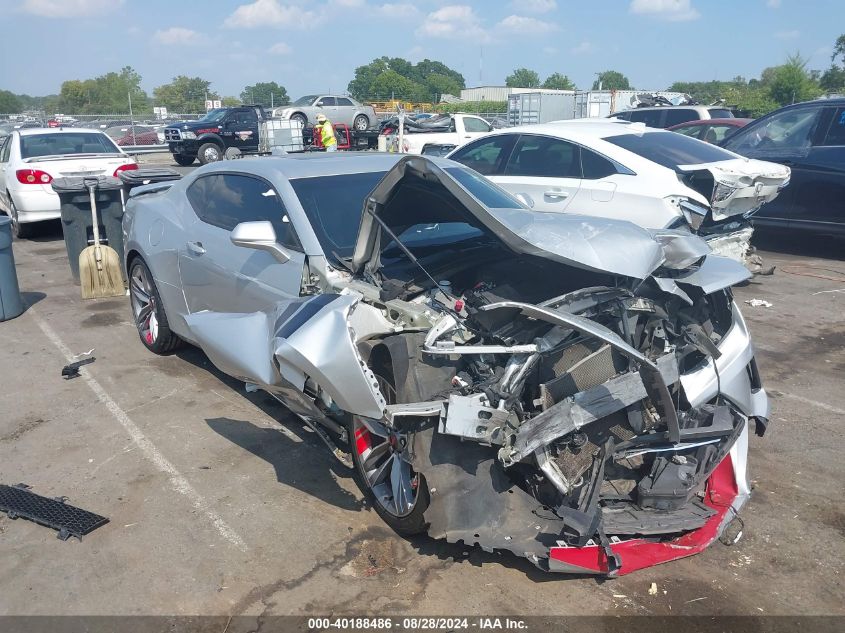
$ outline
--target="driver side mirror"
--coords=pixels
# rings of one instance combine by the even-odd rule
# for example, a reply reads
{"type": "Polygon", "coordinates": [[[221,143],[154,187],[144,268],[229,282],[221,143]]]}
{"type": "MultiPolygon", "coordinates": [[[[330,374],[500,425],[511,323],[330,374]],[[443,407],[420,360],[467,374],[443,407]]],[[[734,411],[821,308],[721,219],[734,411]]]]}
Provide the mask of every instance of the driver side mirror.
{"type": "Polygon", "coordinates": [[[270,252],[279,263],[285,263],[290,260],[290,256],[284,248],[278,244],[275,231],[270,221],[239,222],[230,233],[230,241],[237,246],[270,252]]]}

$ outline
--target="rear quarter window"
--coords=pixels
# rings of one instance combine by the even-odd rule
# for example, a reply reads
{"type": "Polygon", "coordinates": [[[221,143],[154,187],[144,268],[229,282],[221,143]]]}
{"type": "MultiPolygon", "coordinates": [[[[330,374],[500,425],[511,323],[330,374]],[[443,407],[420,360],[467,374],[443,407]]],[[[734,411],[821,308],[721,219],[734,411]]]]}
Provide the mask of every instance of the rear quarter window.
{"type": "Polygon", "coordinates": [[[683,135],[668,131],[661,131],[652,133],[636,134],[629,134],[607,137],[604,140],[665,167],[675,170],[680,166],[716,162],[735,159],[735,155],[716,146],[683,135]]]}
{"type": "Polygon", "coordinates": [[[667,109],[665,122],[663,126],[666,127],[670,127],[682,123],[699,119],[698,113],[694,109],[675,108],[667,109]]]}

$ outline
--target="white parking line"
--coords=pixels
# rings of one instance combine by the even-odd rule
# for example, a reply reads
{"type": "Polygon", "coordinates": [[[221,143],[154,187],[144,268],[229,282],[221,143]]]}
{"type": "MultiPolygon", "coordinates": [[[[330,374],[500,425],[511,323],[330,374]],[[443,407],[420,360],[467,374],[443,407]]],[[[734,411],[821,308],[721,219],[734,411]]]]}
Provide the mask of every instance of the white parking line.
{"type": "MultiPolygon", "coordinates": [[[[209,505],[203,496],[198,493],[189,482],[143,433],[127,414],[108,394],[94,377],[84,367],[80,367],[80,374],[99,400],[122,426],[142,452],[157,468],[168,475],[172,489],[188,498],[194,508],[204,514],[211,522],[223,538],[242,551],[246,551],[248,547],[240,535],[225,522],[209,505]]],[[[69,362],[73,362],[74,355],[42,317],[30,306],[27,312],[45,335],[69,362]]]]}
{"type": "Polygon", "coordinates": [[[836,414],[845,416],[845,410],[833,406],[828,404],[793,394],[782,392],[783,397],[784,397],[813,406],[817,407],[836,414]]]}

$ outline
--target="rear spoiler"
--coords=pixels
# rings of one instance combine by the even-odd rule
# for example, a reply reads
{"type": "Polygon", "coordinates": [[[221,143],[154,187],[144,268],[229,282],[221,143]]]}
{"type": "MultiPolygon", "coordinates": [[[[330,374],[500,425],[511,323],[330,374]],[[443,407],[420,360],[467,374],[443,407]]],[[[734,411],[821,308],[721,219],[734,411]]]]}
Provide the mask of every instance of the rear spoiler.
{"type": "Polygon", "coordinates": [[[176,181],[167,181],[139,186],[132,188],[129,193],[129,199],[137,198],[144,195],[158,193],[168,190],[176,181]]]}

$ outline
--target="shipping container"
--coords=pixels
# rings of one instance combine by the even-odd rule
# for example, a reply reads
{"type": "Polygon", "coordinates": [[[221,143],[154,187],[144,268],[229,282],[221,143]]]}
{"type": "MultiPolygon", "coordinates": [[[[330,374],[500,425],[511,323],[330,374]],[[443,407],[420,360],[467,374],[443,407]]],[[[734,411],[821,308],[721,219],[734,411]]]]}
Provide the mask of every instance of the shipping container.
{"type": "Polygon", "coordinates": [[[507,116],[509,125],[522,125],[542,123],[558,120],[571,119],[575,117],[575,91],[544,91],[518,94],[513,94],[508,97],[508,111],[507,116]]]}
{"type": "Polygon", "coordinates": [[[670,100],[679,99],[685,96],[683,93],[666,91],[626,90],[593,90],[576,94],[575,118],[606,117],[613,113],[631,109],[636,102],[638,94],[658,94],[670,100]]]}

